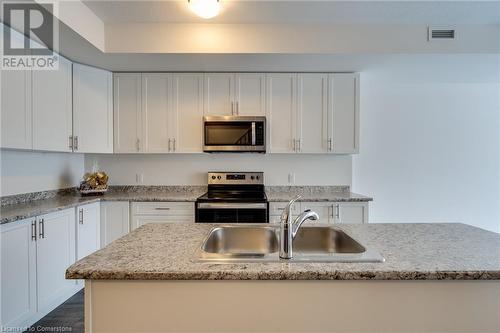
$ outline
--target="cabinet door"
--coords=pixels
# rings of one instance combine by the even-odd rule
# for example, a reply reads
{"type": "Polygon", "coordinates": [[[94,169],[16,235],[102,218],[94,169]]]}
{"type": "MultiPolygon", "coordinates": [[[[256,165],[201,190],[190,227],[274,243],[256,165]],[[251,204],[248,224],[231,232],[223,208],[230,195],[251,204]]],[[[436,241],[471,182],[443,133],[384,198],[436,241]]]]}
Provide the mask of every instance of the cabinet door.
{"type": "Polygon", "coordinates": [[[36,240],[32,238],[37,234],[33,231],[32,223],[36,223],[35,218],[19,221],[0,226],[1,262],[1,307],[0,325],[3,327],[18,327],[32,324],[27,322],[36,311],[36,240]]]}
{"type": "Polygon", "coordinates": [[[113,153],[113,132],[112,85],[112,73],[107,71],[79,64],[73,64],[73,134],[75,137],[75,151],[85,153],[113,153]]]}
{"type": "Polygon", "coordinates": [[[142,74],[142,120],[143,127],[142,134],[142,151],[150,153],[162,153],[169,152],[171,146],[170,141],[171,139],[169,131],[169,109],[171,108],[170,93],[169,94],[171,76],[168,74],[142,74]]]}
{"type": "Polygon", "coordinates": [[[331,151],[337,153],[358,153],[359,129],[359,75],[352,73],[340,73],[338,74],[331,74],[329,78],[329,133],[328,144],[331,151]]]}
{"type": "Polygon", "coordinates": [[[204,112],[205,115],[234,115],[234,74],[228,73],[206,73],[204,81],[204,105],[205,103],[204,112]]]}
{"type": "Polygon", "coordinates": [[[77,207],[77,217],[78,221],[77,228],[77,261],[88,255],[96,251],[100,248],[100,202],[90,204],[77,207]]]}
{"type": "Polygon", "coordinates": [[[266,74],[267,82],[266,86],[267,90],[267,108],[266,112],[268,121],[268,136],[269,140],[268,144],[271,153],[286,153],[295,152],[294,140],[296,121],[296,74],[266,74]]]}
{"type": "Polygon", "coordinates": [[[334,223],[334,207],[333,203],[329,202],[301,202],[301,210],[303,211],[309,209],[315,212],[319,215],[320,219],[316,221],[307,221],[307,223],[334,223]]]}
{"type": "Polygon", "coordinates": [[[75,281],[69,280],[65,280],[65,271],[75,260],[75,211],[74,208],[58,212],[44,215],[38,218],[37,264],[37,299],[38,309],[51,309],[60,304],[71,292],[75,287],[75,281]]]}
{"type": "Polygon", "coordinates": [[[368,223],[368,203],[358,203],[342,202],[335,205],[335,209],[334,215],[335,219],[335,223],[353,223],[357,224],[362,223],[368,223]]]}
{"type": "Polygon", "coordinates": [[[115,240],[127,234],[130,228],[129,213],[129,201],[125,202],[101,202],[101,233],[100,231],[101,249],[115,240]]]}
{"type": "Polygon", "coordinates": [[[247,116],[265,116],[265,74],[252,73],[248,74],[235,74],[235,100],[234,111],[236,115],[247,116]]]}
{"type": "Polygon", "coordinates": [[[133,73],[114,74],[114,151],[118,153],[125,153],[140,152],[142,143],[139,139],[142,135],[141,97],[141,74],[133,73]]]}
{"type": "Polygon", "coordinates": [[[203,130],[202,126],[203,110],[203,74],[174,74],[172,77],[172,100],[173,104],[172,109],[172,124],[171,128],[172,138],[172,151],[182,153],[201,153],[203,150],[203,130]]]}
{"type": "Polygon", "coordinates": [[[297,152],[306,153],[322,153],[327,151],[327,112],[328,74],[298,74],[297,100],[298,110],[297,130],[296,139],[297,139],[296,148],[297,152]]]}
{"type": "Polygon", "coordinates": [[[56,151],[67,152],[72,150],[69,144],[69,138],[72,134],[72,63],[59,55],[59,68],[56,70],[36,70],[32,72],[32,95],[33,117],[33,146],[35,150],[56,151]]]}

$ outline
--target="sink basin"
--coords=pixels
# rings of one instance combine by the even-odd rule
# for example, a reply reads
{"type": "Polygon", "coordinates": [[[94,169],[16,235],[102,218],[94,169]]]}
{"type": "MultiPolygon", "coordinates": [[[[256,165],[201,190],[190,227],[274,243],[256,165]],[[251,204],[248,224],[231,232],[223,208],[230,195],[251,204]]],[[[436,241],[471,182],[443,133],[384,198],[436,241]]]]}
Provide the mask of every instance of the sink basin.
{"type": "Polygon", "coordinates": [[[256,228],[258,227],[238,227],[219,227],[212,230],[203,245],[203,250],[207,253],[238,256],[257,256],[272,253],[279,251],[279,245],[277,236],[274,228],[266,227],[256,228]]]}
{"type": "Polygon", "coordinates": [[[279,259],[279,226],[245,225],[226,225],[213,228],[209,233],[198,252],[198,260],[204,262],[230,263],[241,262],[383,262],[384,258],[377,252],[362,245],[342,230],[329,225],[323,225],[304,226],[300,228],[293,242],[293,259],[279,259]]]}
{"type": "Polygon", "coordinates": [[[362,253],[366,251],[364,247],[344,232],[344,231],[330,227],[301,227],[299,230],[293,242],[293,250],[296,253],[311,254],[338,253],[362,253]]]}

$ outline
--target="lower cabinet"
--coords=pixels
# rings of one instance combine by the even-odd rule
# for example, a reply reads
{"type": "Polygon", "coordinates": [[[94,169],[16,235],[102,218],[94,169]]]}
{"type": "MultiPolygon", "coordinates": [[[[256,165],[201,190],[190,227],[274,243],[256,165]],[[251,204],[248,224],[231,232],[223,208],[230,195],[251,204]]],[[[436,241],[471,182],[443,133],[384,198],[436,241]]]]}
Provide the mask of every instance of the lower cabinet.
{"type": "Polygon", "coordinates": [[[92,250],[95,244],[99,245],[99,239],[93,230],[99,226],[99,203],[64,210],[6,224],[0,226],[1,260],[1,309],[0,326],[14,329],[29,326],[33,324],[67,299],[82,286],[74,280],[65,280],[65,270],[76,261],[77,252],[82,256],[92,250]],[[76,223],[76,215],[83,208],[83,227],[76,223]]]}
{"type": "Polygon", "coordinates": [[[100,240],[101,247],[104,247],[119,238],[129,233],[130,229],[129,209],[129,201],[123,202],[101,202],[100,240]]]}
{"type": "Polygon", "coordinates": [[[1,306],[0,325],[3,327],[19,327],[26,326],[29,319],[33,317],[36,313],[36,240],[33,239],[34,235],[34,226],[36,218],[19,221],[0,226],[1,260],[1,306]]]}
{"type": "Polygon", "coordinates": [[[195,218],[195,210],[193,202],[132,202],[131,207],[132,214],[131,221],[131,231],[147,223],[187,223],[194,222],[195,218]]]}
{"type": "MultiPolygon", "coordinates": [[[[304,223],[368,223],[368,202],[300,202],[293,205],[292,216],[295,217],[305,210],[309,209],[316,212],[320,217],[320,221],[307,221],[304,223]]],[[[288,204],[285,202],[270,202],[270,223],[280,223],[281,214],[284,208],[288,204]]]]}
{"type": "Polygon", "coordinates": [[[79,206],[76,211],[77,215],[77,242],[76,251],[77,261],[88,255],[96,251],[100,248],[100,202],[79,206]]]}

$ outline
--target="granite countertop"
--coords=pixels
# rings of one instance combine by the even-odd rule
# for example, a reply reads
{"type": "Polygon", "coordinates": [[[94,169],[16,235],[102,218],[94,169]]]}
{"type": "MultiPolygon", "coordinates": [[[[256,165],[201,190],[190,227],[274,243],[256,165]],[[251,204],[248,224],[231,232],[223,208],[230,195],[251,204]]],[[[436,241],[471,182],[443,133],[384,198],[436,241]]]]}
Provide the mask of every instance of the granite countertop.
{"type": "Polygon", "coordinates": [[[149,187],[148,191],[142,191],[137,189],[132,186],[110,190],[106,194],[99,196],[92,196],[84,197],[75,191],[59,195],[44,199],[40,199],[7,205],[0,207],[0,224],[3,224],[44,214],[73,207],[84,204],[101,201],[137,201],[180,202],[194,202],[200,196],[206,192],[206,187],[202,186],[149,187]]]}
{"type": "MultiPolygon", "coordinates": [[[[33,217],[89,203],[101,201],[174,202],[195,202],[198,197],[204,194],[207,190],[207,186],[114,186],[103,196],[83,197],[73,189],[63,190],[60,194],[53,191],[31,193],[3,198],[4,202],[11,203],[0,207],[0,224],[3,224],[33,217]]],[[[356,202],[373,200],[371,198],[349,192],[349,186],[325,186],[321,187],[315,186],[270,186],[265,189],[270,202],[288,201],[297,194],[301,194],[302,198],[298,201],[343,201],[356,202]]]]}
{"type": "Polygon", "coordinates": [[[148,224],[117,240],[106,247],[80,260],[67,269],[66,277],[72,279],[125,280],[334,280],[500,280],[500,235],[463,224],[393,224],[337,225],[342,229],[365,245],[379,251],[387,260],[383,263],[290,263],[286,262],[225,264],[201,262],[197,261],[196,254],[205,236],[214,225],[193,224],[148,224]]]}

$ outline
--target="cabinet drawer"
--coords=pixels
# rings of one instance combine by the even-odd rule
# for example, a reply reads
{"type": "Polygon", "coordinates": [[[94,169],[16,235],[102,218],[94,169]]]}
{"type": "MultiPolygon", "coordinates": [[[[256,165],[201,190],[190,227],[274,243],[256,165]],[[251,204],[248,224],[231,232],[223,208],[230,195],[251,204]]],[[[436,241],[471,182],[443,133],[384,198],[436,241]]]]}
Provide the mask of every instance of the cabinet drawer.
{"type": "Polygon", "coordinates": [[[175,216],[194,216],[194,203],[190,202],[132,202],[132,215],[149,215],[162,216],[166,215],[175,216]]]}
{"type": "MultiPolygon", "coordinates": [[[[269,215],[272,216],[280,216],[288,203],[286,202],[270,202],[269,205],[269,215]]],[[[292,207],[292,215],[296,215],[299,213],[300,209],[300,205],[299,203],[295,203],[292,207]]]]}
{"type": "Polygon", "coordinates": [[[137,215],[132,217],[131,222],[131,229],[134,230],[139,227],[146,224],[153,223],[190,223],[194,222],[194,216],[161,216],[143,215],[141,216],[137,215]]]}

